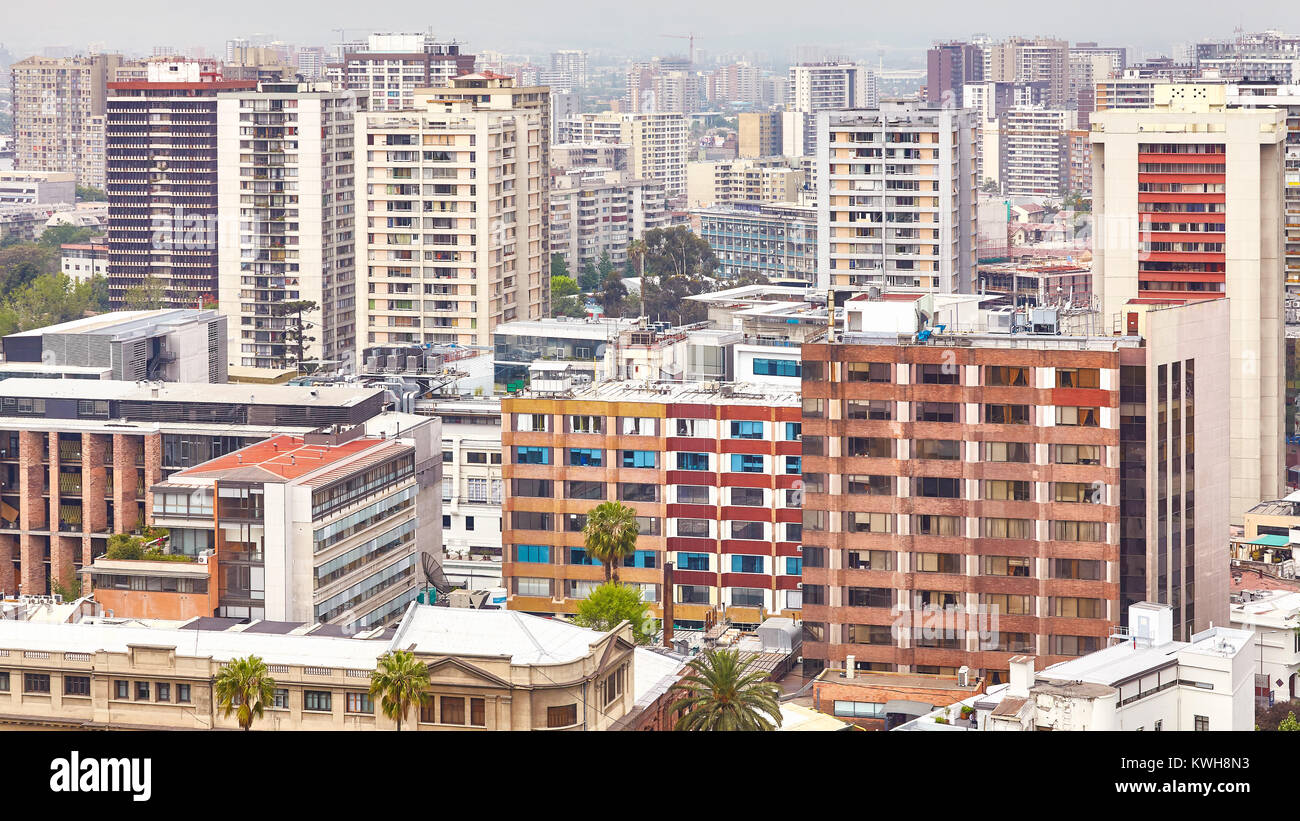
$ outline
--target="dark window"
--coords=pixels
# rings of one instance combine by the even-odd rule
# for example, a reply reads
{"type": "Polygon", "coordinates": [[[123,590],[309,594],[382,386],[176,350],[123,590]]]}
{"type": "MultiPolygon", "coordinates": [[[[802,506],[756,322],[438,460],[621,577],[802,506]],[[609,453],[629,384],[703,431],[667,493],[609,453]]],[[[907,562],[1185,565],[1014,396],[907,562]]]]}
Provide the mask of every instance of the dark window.
{"type": "Polygon", "coordinates": [[[135,700],[149,700],[150,698],[151,687],[150,682],[137,681],[135,684],[135,700]]]}
{"type": "Polygon", "coordinates": [[[566,497],[570,499],[591,500],[606,500],[606,487],[603,482],[583,481],[566,481],[566,497]]]}
{"type": "Polygon", "coordinates": [[[731,488],[731,504],[735,506],[764,506],[764,490],[757,488],[738,488],[731,488]]]}
{"type": "Polygon", "coordinates": [[[50,693],[51,689],[49,674],[24,673],[24,693],[50,693]]]}
{"type": "Polygon", "coordinates": [[[553,706],[547,708],[547,728],[554,728],[571,726],[577,723],[577,704],[573,704],[565,706],[553,706]]]}
{"type": "Polygon", "coordinates": [[[71,695],[86,696],[90,695],[90,678],[87,676],[78,676],[66,675],[63,677],[64,685],[64,694],[71,695]]]}
{"type": "Polygon", "coordinates": [[[332,694],[328,691],[318,691],[306,690],[304,693],[304,704],[303,709],[306,711],[328,712],[332,710],[332,694]]]}
{"type": "Polygon", "coordinates": [[[485,698],[470,698],[470,719],[469,724],[472,726],[486,726],[485,698]]]}

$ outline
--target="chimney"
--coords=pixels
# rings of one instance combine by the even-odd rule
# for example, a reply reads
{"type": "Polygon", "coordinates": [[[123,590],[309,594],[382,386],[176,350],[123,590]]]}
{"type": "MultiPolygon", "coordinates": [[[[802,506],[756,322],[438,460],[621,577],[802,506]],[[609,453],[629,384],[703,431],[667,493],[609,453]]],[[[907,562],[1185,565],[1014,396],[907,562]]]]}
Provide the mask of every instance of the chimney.
{"type": "Polygon", "coordinates": [[[666,562],[664,566],[663,599],[663,639],[665,648],[672,649],[674,612],[673,608],[674,590],[674,567],[672,562],[666,562]]]}
{"type": "Polygon", "coordinates": [[[845,668],[844,677],[847,679],[853,679],[855,676],[855,655],[847,655],[845,661],[845,668]]]}
{"type": "Polygon", "coordinates": [[[1034,660],[1032,656],[1014,656],[1009,661],[1009,684],[1006,694],[1011,697],[1027,698],[1035,677],[1034,660]]]}

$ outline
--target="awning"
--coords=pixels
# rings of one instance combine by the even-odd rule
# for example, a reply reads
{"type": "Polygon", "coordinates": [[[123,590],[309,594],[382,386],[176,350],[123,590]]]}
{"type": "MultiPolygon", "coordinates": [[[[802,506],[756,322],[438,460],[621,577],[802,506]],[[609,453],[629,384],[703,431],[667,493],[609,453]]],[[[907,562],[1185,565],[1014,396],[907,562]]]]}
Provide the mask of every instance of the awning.
{"type": "Polygon", "coordinates": [[[1290,545],[1289,537],[1280,535],[1268,534],[1259,537],[1247,544],[1259,545],[1271,547],[1286,547],[1290,545]]]}

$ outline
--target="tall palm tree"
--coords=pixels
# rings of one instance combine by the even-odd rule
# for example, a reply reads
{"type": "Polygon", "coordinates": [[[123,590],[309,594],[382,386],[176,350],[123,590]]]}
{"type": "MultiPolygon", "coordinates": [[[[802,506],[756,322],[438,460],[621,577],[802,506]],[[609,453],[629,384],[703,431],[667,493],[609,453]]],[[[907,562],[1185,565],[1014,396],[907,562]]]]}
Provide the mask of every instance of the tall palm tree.
{"type": "Polygon", "coordinates": [[[588,513],[583,532],[586,552],[592,558],[601,562],[604,568],[606,582],[617,581],[617,574],[614,567],[615,563],[635,552],[638,532],[635,510],[616,501],[608,501],[599,505],[588,513]]]}
{"type": "Polygon", "coordinates": [[[251,655],[246,657],[233,659],[220,669],[214,681],[214,688],[218,706],[223,709],[223,716],[228,718],[233,711],[237,711],[237,720],[240,727],[246,731],[250,729],[255,719],[262,717],[265,707],[274,701],[275,681],[269,675],[267,666],[260,657],[251,655]]]}
{"type": "Polygon", "coordinates": [[[428,667],[416,658],[413,652],[405,650],[389,651],[379,658],[377,666],[371,675],[370,695],[380,697],[380,707],[385,716],[396,720],[400,732],[403,717],[407,715],[413,705],[426,705],[433,699],[429,690],[430,682],[428,667]]]}
{"type": "Polygon", "coordinates": [[[646,300],[648,293],[645,278],[644,267],[645,257],[648,252],[648,248],[643,238],[634,240],[628,245],[628,256],[638,258],[640,283],[640,316],[643,325],[646,315],[646,300]]]}
{"type": "Polygon", "coordinates": [[[739,651],[709,650],[689,661],[690,673],[669,689],[686,694],[675,707],[681,714],[674,729],[688,731],[775,730],[782,721],[778,700],[779,691],[776,685],[763,681],[764,673],[747,671],[751,660],[740,661],[739,651]]]}

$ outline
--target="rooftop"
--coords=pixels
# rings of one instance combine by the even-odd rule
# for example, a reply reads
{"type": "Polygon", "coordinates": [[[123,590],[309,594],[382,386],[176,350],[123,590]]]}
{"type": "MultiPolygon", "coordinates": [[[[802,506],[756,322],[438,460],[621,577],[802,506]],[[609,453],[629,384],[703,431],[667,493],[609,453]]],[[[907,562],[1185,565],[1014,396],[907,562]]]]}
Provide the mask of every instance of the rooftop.
{"type": "Polygon", "coordinates": [[[0,382],[0,396],[54,399],[120,400],[171,402],[222,403],[262,405],[319,405],[333,407],[351,407],[383,392],[381,388],[347,387],[306,387],[256,384],[158,383],[112,380],[72,380],[12,378],[0,382]]]}
{"type": "Polygon", "coordinates": [[[520,320],[501,323],[493,331],[494,335],[539,336],[605,340],[613,338],[622,330],[636,327],[638,320],[634,318],[586,318],[555,318],[535,320],[520,320]]]}
{"type": "Polygon", "coordinates": [[[160,309],[156,310],[122,311],[106,313],[12,334],[17,337],[80,333],[104,334],[119,337],[135,336],[157,327],[214,318],[220,314],[213,310],[185,309],[160,309]]]}
{"type": "Polygon", "coordinates": [[[365,453],[369,462],[409,447],[385,438],[363,437],[335,445],[308,443],[303,436],[279,435],[174,474],[174,478],[190,478],[236,479],[248,481],[283,482],[299,479],[326,469],[343,466],[365,453]]]}
{"type": "Polygon", "coordinates": [[[740,383],[694,382],[666,382],[643,380],[616,381],[612,380],[593,384],[575,392],[572,399],[579,400],[670,403],[675,404],[710,404],[784,406],[800,406],[800,391],[775,386],[740,383]]]}

